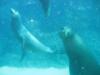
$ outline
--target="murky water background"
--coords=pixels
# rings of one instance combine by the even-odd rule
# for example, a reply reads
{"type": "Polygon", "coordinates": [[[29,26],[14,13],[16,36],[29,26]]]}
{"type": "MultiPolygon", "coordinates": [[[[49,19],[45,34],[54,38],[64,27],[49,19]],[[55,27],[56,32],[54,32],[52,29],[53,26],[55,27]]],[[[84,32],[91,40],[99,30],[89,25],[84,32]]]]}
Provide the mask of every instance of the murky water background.
{"type": "Polygon", "coordinates": [[[100,28],[100,1],[98,0],[56,0],[50,0],[50,7],[49,16],[46,17],[40,4],[38,0],[1,0],[0,3],[0,64],[1,68],[4,66],[14,67],[18,67],[23,68],[23,67],[42,68],[48,68],[52,67],[57,68],[64,68],[64,69],[68,66],[68,62],[66,54],[64,50],[64,48],[60,38],[59,39],[58,33],[61,29],[62,27],[66,26],[70,27],[78,34],[79,34],[86,43],[86,45],[92,50],[97,60],[99,64],[100,62],[98,59],[100,58],[100,34],[99,36],[100,28]],[[24,24],[30,31],[35,36],[46,45],[53,49],[56,52],[52,54],[44,53],[42,53],[38,51],[33,51],[35,52],[28,51],[25,57],[23,62],[19,62],[22,50],[21,45],[16,38],[15,34],[13,32],[11,25],[11,15],[10,8],[13,8],[20,12],[21,16],[22,16],[22,20],[24,24]]]}

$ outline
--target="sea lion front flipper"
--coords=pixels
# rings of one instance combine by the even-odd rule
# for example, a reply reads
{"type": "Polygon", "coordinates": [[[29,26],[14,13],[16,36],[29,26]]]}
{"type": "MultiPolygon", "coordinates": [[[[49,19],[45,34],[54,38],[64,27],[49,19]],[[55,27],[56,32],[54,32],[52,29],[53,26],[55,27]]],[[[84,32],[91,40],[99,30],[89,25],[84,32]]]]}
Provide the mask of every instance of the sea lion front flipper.
{"type": "Polygon", "coordinates": [[[25,41],[23,37],[22,42],[22,48],[21,52],[22,50],[21,54],[20,61],[23,61],[25,57],[26,53],[25,45],[25,41]]]}

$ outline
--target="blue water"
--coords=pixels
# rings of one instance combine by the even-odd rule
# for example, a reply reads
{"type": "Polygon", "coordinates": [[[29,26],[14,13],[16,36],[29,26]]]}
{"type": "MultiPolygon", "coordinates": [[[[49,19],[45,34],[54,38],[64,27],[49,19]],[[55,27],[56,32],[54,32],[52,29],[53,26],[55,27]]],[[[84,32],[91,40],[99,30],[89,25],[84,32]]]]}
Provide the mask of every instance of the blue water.
{"type": "Polygon", "coordinates": [[[68,62],[66,54],[64,50],[64,48],[60,38],[59,39],[58,33],[61,29],[62,27],[67,26],[73,29],[76,33],[80,35],[82,39],[86,42],[86,45],[92,50],[97,60],[99,64],[100,62],[98,59],[100,58],[100,34],[99,36],[100,28],[100,0],[50,0],[50,7],[49,16],[45,16],[45,15],[41,6],[38,0],[1,0],[0,3],[0,67],[4,66],[23,67],[49,67],[64,68],[68,66],[68,62]],[[22,19],[22,20],[24,24],[31,32],[33,34],[41,41],[46,45],[53,49],[56,52],[53,54],[44,53],[38,52],[33,52],[33,53],[29,51],[26,55],[23,61],[24,62],[19,62],[22,51],[21,45],[16,38],[15,34],[13,32],[11,25],[11,15],[10,8],[13,8],[20,12],[22,19]]]}

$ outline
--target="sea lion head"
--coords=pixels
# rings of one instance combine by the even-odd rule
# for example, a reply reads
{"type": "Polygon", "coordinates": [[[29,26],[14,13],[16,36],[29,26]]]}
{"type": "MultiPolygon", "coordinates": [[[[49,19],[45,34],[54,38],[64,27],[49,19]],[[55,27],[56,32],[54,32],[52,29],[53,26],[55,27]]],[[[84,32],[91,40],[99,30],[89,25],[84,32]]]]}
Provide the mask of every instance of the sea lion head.
{"type": "Polygon", "coordinates": [[[66,41],[71,40],[74,34],[73,33],[71,29],[72,28],[70,28],[66,26],[67,27],[63,27],[62,29],[63,30],[59,32],[60,36],[62,39],[66,39],[66,41]]]}

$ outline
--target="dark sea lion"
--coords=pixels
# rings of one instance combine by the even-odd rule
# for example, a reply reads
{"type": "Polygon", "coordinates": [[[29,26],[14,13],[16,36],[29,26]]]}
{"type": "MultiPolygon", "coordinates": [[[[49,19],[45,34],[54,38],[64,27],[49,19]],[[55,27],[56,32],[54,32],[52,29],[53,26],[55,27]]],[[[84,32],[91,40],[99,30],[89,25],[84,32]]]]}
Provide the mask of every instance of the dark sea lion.
{"type": "Polygon", "coordinates": [[[50,0],[39,0],[42,8],[46,16],[49,16],[50,8],[50,0]]]}
{"type": "Polygon", "coordinates": [[[85,44],[81,38],[80,36],[73,32],[72,31],[70,28],[66,27],[64,27],[62,31],[60,33],[60,37],[62,40],[65,47],[66,52],[68,56],[69,60],[70,75],[100,75],[100,66],[97,62],[92,52],[89,48],[87,48],[85,44]]]}

